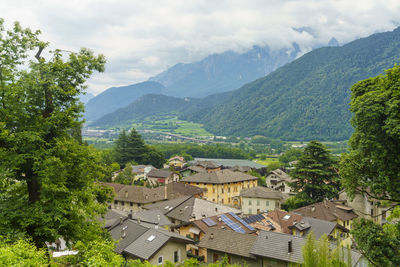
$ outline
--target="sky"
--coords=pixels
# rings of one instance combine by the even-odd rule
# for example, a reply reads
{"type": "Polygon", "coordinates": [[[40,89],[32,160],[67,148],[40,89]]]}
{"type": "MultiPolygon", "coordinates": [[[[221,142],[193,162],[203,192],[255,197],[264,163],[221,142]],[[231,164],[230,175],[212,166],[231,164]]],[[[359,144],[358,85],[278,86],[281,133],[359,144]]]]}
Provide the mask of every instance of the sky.
{"type": "Polygon", "coordinates": [[[144,81],[153,76],[180,62],[189,63],[200,60],[208,55],[229,50],[244,52],[255,45],[267,45],[274,49],[288,47],[294,42],[298,43],[304,52],[309,51],[313,46],[326,43],[334,36],[341,44],[379,32],[392,30],[400,25],[400,0],[394,0],[228,0],[166,0],[162,1],[150,0],[63,0],[0,0],[0,18],[4,18],[8,27],[15,21],[19,21],[23,26],[42,30],[41,39],[50,42],[52,48],[76,51],[83,47],[91,48],[95,53],[102,53],[107,57],[106,72],[94,75],[88,82],[89,92],[97,94],[110,87],[133,84],[144,81]]]}

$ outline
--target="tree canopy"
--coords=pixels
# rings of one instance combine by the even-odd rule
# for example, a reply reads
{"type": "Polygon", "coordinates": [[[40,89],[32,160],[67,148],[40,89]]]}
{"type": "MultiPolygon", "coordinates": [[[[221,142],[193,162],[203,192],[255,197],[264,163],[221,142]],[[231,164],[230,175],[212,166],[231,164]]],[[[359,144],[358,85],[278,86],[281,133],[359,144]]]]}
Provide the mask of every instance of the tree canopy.
{"type": "Polygon", "coordinates": [[[80,118],[83,107],[78,97],[86,88],[84,84],[94,71],[104,71],[105,58],[101,55],[96,56],[89,49],[82,49],[76,53],[58,50],[48,51],[48,43],[38,40],[39,31],[35,32],[22,28],[17,22],[11,30],[6,30],[1,19],[0,22],[0,174],[0,232],[5,233],[11,238],[29,236],[37,247],[45,247],[45,241],[52,242],[61,237],[68,241],[85,240],[95,237],[101,230],[95,218],[106,210],[106,201],[110,200],[110,191],[97,186],[95,181],[103,176],[102,167],[99,163],[99,155],[89,147],[82,144],[80,134],[82,122],[80,118]]]}
{"type": "Polygon", "coordinates": [[[293,180],[293,182],[289,185],[298,193],[295,197],[302,200],[305,204],[309,204],[322,201],[325,198],[331,198],[337,196],[339,189],[339,178],[334,168],[335,160],[334,160],[325,146],[319,142],[315,141],[311,141],[305,148],[295,167],[290,174],[293,180]]]}
{"type": "MultiPolygon", "coordinates": [[[[357,191],[377,201],[385,201],[390,203],[388,210],[393,208],[391,218],[400,218],[400,102],[400,67],[396,66],[387,70],[386,74],[364,80],[353,85],[350,106],[353,115],[351,122],[354,128],[354,132],[349,142],[350,148],[349,153],[342,154],[340,173],[345,188],[349,195],[353,196],[357,191]]],[[[353,235],[358,246],[375,266],[399,266],[400,258],[398,251],[400,244],[400,223],[396,222],[381,227],[369,221],[363,220],[354,225],[353,235]]]]}

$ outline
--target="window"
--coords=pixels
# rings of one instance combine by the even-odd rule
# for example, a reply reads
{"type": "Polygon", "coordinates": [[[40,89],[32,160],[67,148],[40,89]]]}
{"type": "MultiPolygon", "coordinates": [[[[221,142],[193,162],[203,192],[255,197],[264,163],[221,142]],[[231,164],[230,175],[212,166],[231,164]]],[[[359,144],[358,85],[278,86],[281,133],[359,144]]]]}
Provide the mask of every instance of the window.
{"type": "Polygon", "coordinates": [[[252,200],[249,200],[248,204],[251,205],[252,205],[252,200]]]}
{"type": "Polygon", "coordinates": [[[230,186],[228,189],[228,193],[230,193],[231,189],[230,191],[230,186]]]}
{"type": "Polygon", "coordinates": [[[250,207],[249,212],[249,214],[252,214],[252,209],[250,207]]]}
{"type": "Polygon", "coordinates": [[[213,254],[213,262],[217,262],[219,257],[218,258],[218,254],[214,253],[213,254]]]}
{"type": "Polygon", "coordinates": [[[372,207],[370,212],[371,214],[372,217],[374,215],[374,211],[372,207]]]}
{"type": "Polygon", "coordinates": [[[215,187],[212,188],[213,193],[215,193],[215,187]]]}
{"type": "Polygon", "coordinates": [[[114,204],[117,205],[118,203],[117,199],[116,201],[115,199],[114,204]]]}
{"type": "Polygon", "coordinates": [[[180,262],[179,261],[179,256],[178,251],[174,251],[174,263],[180,262]]]}
{"type": "Polygon", "coordinates": [[[224,199],[222,199],[222,204],[224,204],[224,199]]]}
{"type": "Polygon", "coordinates": [[[163,264],[163,256],[159,256],[158,259],[158,261],[157,261],[159,265],[163,264]]]}
{"type": "Polygon", "coordinates": [[[266,200],[266,206],[269,206],[269,202],[270,201],[266,200]]]}
{"type": "Polygon", "coordinates": [[[257,200],[257,206],[260,206],[260,202],[261,201],[257,200]]]}
{"type": "Polygon", "coordinates": [[[130,204],[131,208],[133,205],[133,203],[131,201],[130,204]]]}
{"type": "Polygon", "coordinates": [[[224,188],[221,188],[221,193],[224,193],[224,188]]]}

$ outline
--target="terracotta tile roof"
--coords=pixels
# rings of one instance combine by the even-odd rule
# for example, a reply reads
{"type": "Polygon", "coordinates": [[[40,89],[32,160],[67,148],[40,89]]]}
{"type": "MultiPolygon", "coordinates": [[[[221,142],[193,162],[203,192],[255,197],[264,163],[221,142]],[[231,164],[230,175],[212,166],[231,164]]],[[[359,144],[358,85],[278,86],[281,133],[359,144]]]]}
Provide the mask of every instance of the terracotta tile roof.
{"type": "Polygon", "coordinates": [[[290,213],[282,210],[274,210],[264,214],[268,220],[268,218],[273,221],[275,227],[278,225],[280,229],[279,233],[280,232],[281,232],[289,234],[291,233],[291,229],[289,227],[293,225],[295,223],[300,222],[303,220],[303,216],[294,213],[290,213]]]}
{"type": "Polygon", "coordinates": [[[335,221],[339,219],[343,221],[351,220],[358,217],[351,208],[350,210],[349,207],[342,204],[338,204],[332,201],[328,200],[324,200],[324,201],[306,206],[298,209],[294,210],[294,212],[301,214],[301,215],[328,221],[335,221]]]}
{"type": "Polygon", "coordinates": [[[257,180],[259,178],[243,173],[230,171],[232,170],[224,169],[226,170],[215,171],[217,172],[205,173],[199,173],[182,179],[181,181],[186,182],[194,182],[203,183],[220,184],[237,182],[253,180],[257,180]]]}

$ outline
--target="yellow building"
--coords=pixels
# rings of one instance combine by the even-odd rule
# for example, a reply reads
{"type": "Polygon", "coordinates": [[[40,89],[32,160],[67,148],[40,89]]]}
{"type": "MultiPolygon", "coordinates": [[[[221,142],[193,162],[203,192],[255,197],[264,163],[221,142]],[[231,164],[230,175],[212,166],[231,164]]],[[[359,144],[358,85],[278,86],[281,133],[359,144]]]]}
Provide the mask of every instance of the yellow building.
{"type": "Polygon", "coordinates": [[[246,189],[256,187],[258,178],[244,173],[236,172],[226,169],[223,170],[206,173],[199,173],[182,179],[181,182],[187,183],[187,184],[207,189],[207,192],[203,195],[206,199],[215,203],[222,204],[230,206],[236,206],[240,204],[233,201],[239,196],[242,189],[246,189]]]}
{"type": "Polygon", "coordinates": [[[178,168],[182,168],[186,163],[185,159],[183,157],[177,156],[173,156],[175,157],[171,157],[168,161],[168,165],[171,166],[178,168]]]}

